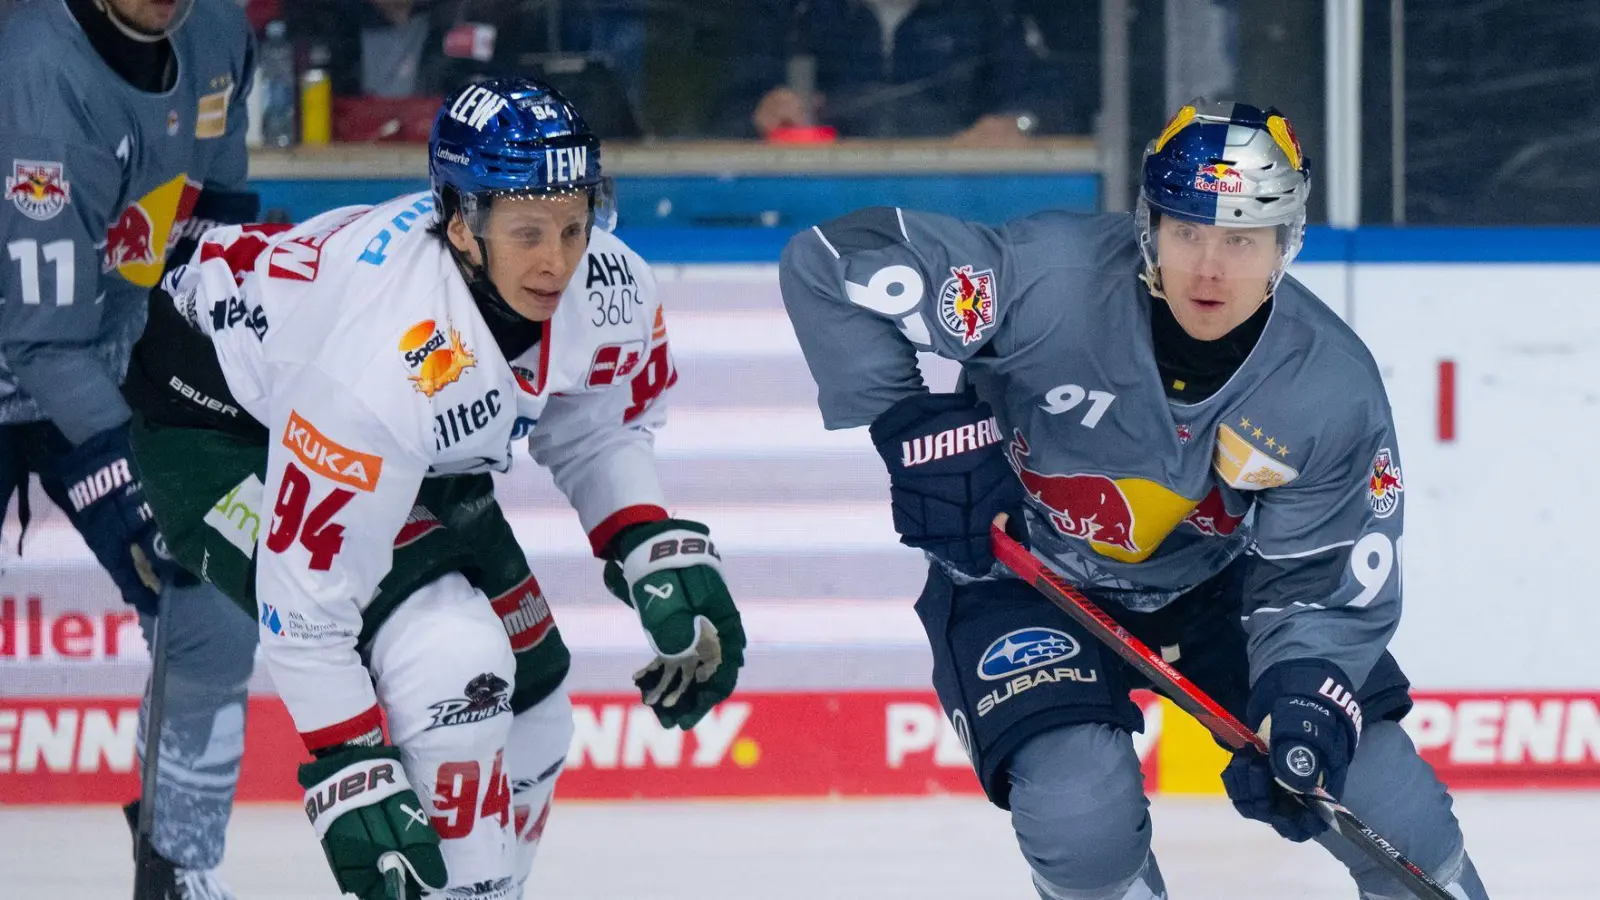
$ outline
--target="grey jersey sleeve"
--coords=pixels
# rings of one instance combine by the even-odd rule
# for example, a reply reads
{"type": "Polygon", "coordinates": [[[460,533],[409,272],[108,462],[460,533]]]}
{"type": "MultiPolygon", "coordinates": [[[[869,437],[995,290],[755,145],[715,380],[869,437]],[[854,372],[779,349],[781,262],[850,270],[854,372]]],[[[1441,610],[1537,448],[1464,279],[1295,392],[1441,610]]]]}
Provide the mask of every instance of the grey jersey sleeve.
{"type": "Polygon", "coordinates": [[[1331,416],[1307,472],[1286,485],[1261,491],[1256,504],[1256,534],[1245,592],[1245,622],[1252,681],[1275,662],[1316,657],[1337,664],[1357,685],[1364,682],[1394,633],[1401,613],[1401,548],[1404,486],[1391,415],[1380,385],[1375,402],[1363,406],[1354,417],[1331,416]]]}
{"type": "Polygon", "coordinates": [[[236,192],[246,190],[249,158],[246,137],[248,126],[248,99],[254,83],[257,54],[257,43],[241,8],[229,9],[230,19],[236,19],[238,32],[243,37],[236,58],[235,86],[229,101],[226,132],[222,139],[205,177],[204,187],[236,192]]]}
{"type": "Polygon", "coordinates": [[[93,145],[81,113],[84,106],[61,73],[28,66],[0,81],[0,170],[6,189],[0,212],[0,349],[21,388],[76,442],[126,418],[127,412],[116,387],[118,376],[91,348],[101,331],[104,306],[97,301],[101,271],[99,246],[122,190],[121,164],[109,153],[93,145]]]}
{"type": "Polygon", "coordinates": [[[819,391],[819,405],[827,428],[847,428],[869,423],[896,401],[923,388],[915,357],[918,349],[956,360],[966,360],[987,342],[1004,317],[1010,252],[998,232],[984,225],[888,207],[865,208],[794,236],[780,258],[780,284],[786,308],[819,391]]]}

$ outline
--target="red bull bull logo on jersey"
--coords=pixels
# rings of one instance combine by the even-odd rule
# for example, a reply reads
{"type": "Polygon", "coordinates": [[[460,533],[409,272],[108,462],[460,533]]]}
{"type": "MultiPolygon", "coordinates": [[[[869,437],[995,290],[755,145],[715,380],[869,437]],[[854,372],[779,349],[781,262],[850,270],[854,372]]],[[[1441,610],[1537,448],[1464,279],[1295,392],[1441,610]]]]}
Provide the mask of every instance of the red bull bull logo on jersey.
{"type": "Polygon", "coordinates": [[[979,341],[995,321],[995,300],[992,269],[974,273],[972,266],[951,267],[951,278],[944,283],[939,294],[938,311],[940,321],[949,333],[961,338],[963,345],[979,341]]]}
{"type": "Polygon", "coordinates": [[[135,203],[126,208],[118,218],[107,230],[107,241],[102,270],[108,273],[128,265],[152,265],[158,260],[154,245],[154,226],[151,218],[141,205],[135,203]]]}
{"type": "Polygon", "coordinates": [[[13,160],[13,173],[5,179],[6,197],[26,216],[37,221],[48,221],[60,213],[70,202],[70,186],[64,177],[64,163],[24,160],[13,160]]]}
{"type": "Polygon", "coordinates": [[[1031,450],[1026,439],[1019,430],[1006,448],[1008,457],[1029,495],[1047,510],[1051,525],[1062,534],[1096,544],[1105,544],[1137,555],[1141,550],[1134,538],[1135,519],[1133,508],[1116,481],[1103,474],[1048,474],[1036,471],[1025,466],[1031,450]]]}
{"type": "Polygon", "coordinates": [[[1387,447],[1378,451],[1374,459],[1369,486],[1372,508],[1376,517],[1385,518],[1393,514],[1400,504],[1400,496],[1404,488],[1399,464],[1393,460],[1391,450],[1387,447]]]}
{"type": "Polygon", "coordinates": [[[201,189],[200,184],[189,181],[185,174],[179,174],[128,205],[107,228],[102,263],[102,273],[116,272],[130,283],[144,287],[153,287],[160,281],[168,248],[181,234],[183,225],[189,220],[201,189]]]}
{"type": "Polygon", "coordinates": [[[1224,163],[1213,163],[1203,167],[1197,172],[1194,182],[1194,187],[1200,190],[1222,194],[1241,194],[1244,188],[1242,176],[1238,169],[1224,163]]]}
{"type": "Polygon", "coordinates": [[[1224,537],[1234,534],[1243,519],[1243,515],[1231,515],[1227,509],[1219,489],[1213,488],[1183,521],[1204,535],[1224,537]]]}
{"type": "MultiPolygon", "coordinates": [[[[1083,461],[1089,458],[1054,445],[1041,448],[1038,461],[1030,461],[1031,446],[1021,430],[1014,428],[1005,453],[1034,506],[1060,535],[1084,541],[1097,555],[1126,563],[1139,563],[1147,560],[1178,527],[1186,522],[1205,535],[1225,537],[1235,532],[1243,517],[1230,515],[1216,489],[1198,503],[1178,493],[1162,482],[1140,477],[1115,477],[1097,472],[1053,473],[1040,470],[1052,463],[1045,450],[1055,449],[1058,457],[1083,461]]],[[[1039,441],[1049,441],[1053,435],[1047,428],[1039,441]]]]}

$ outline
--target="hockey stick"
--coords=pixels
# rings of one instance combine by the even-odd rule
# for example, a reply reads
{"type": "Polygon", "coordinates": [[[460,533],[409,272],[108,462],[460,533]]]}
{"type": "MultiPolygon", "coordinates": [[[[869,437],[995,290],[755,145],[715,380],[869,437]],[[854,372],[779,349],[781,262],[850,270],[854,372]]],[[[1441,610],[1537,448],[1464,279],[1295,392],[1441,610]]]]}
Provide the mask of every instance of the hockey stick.
{"type": "Polygon", "coordinates": [[[149,686],[149,698],[145,719],[144,752],[141,768],[141,783],[135,854],[134,900],[159,900],[160,885],[154,878],[154,857],[153,837],[162,725],[164,709],[167,661],[166,644],[170,590],[163,590],[158,594],[157,609],[153,624],[154,635],[151,644],[152,669],[149,686]]]}
{"type": "Polygon", "coordinates": [[[399,851],[388,851],[381,855],[378,862],[378,867],[384,878],[387,897],[391,900],[406,900],[406,873],[403,859],[399,851]]]}
{"type": "MultiPolygon", "coordinates": [[[[1235,750],[1252,748],[1264,755],[1269,751],[1265,740],[1253,732],[1156,653],[1150,649],[1004,531],[1006,516],[1000,515],[991,529],[993,554],[997,558],[1147,678],[1171,700],[1207,727],[1217,738],[1235,750]]],[[[1421,900],[1456,900],[1441,885],[1345,807],[1320,789],[1313,795],[1295,794],[1296,799],[1316,811],[1338,833],[1396,878],[1421,900]]]]}

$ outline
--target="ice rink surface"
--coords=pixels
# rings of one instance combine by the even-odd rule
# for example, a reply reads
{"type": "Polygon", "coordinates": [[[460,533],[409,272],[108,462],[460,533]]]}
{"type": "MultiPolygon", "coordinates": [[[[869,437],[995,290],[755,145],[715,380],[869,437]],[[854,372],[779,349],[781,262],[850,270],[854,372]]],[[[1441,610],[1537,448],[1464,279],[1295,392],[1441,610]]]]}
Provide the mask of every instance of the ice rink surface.
{"type": "MultiPolygon", "coordinates": [[[[889,800],[596,803],[567,802],[554,812],[527,897],[532,900],[847,900],[988,898],[1015,900],[1034,898],[1005,814],[976,799],[922,798],[889,800]]],[[[1158,798],[1154,804],[1156,846],[1173,900],[1351,900],[1356,893],[1341,869],[1315,844],[1293,845],[1276,838],[1265,826],[1240,819],[1222,799],[1158,798]]],[[[1600,833],[1600,793],[1464,794],[1457,803],[1475,859],[1494,900],[1594,900],[1600,893],[1589,859],[1600,833]]],[[[111,807],[0,808],[0,896],[8,900],[123,900],[132,893],[128,836],[119,811],[111,807]]],[[[334,900],[333,883],[302,813],[291,806],[251,805],[235,813],[224,871],[241,900],[334,900]]]]}

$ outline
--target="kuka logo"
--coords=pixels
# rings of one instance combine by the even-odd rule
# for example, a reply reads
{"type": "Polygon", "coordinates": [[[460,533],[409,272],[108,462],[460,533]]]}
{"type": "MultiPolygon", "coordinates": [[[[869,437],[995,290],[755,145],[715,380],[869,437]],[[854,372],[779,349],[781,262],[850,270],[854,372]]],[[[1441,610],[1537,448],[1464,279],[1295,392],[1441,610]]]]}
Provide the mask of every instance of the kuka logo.
{"type": "Polygon", "coordinates": [[[378,482],[383,462],[381,457],[347,448],[329,439],[296,411],[292,411],[282,439],[283,445],[294,451],[297,457],[315,472],[334,481],[363,492],[372,492],[378,482]]]}

